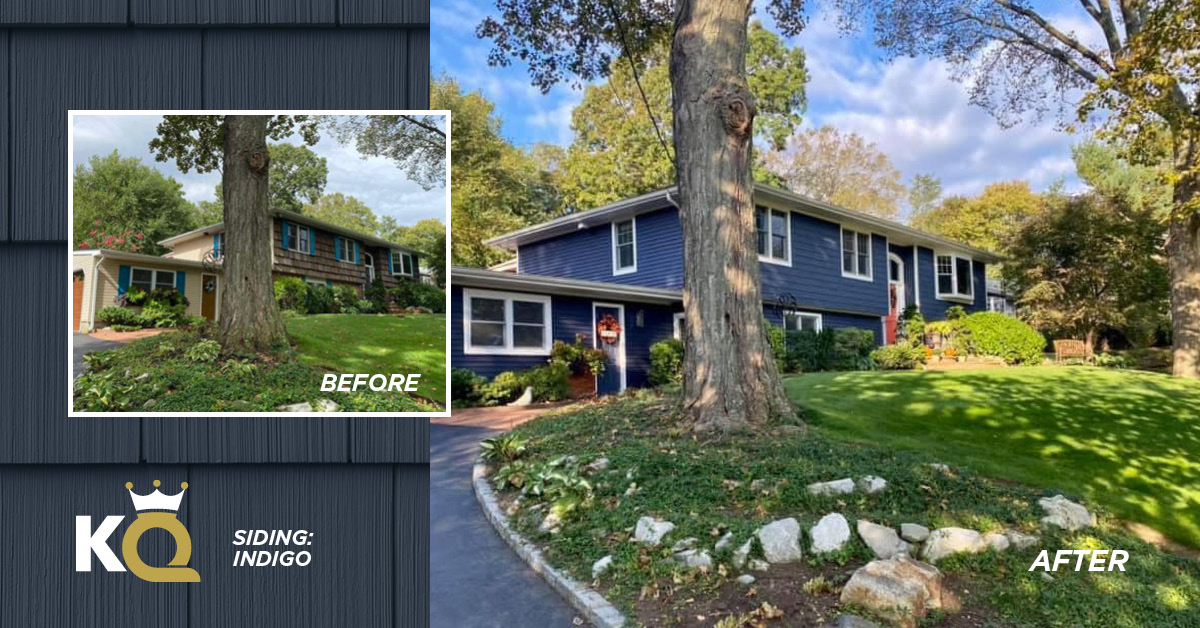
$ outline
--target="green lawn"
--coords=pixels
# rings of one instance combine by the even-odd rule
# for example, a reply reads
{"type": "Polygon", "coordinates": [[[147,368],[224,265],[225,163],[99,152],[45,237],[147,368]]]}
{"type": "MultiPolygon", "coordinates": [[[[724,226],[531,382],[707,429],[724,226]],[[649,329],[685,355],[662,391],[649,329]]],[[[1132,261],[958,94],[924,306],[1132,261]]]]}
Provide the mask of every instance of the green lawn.
{"type": "Polygon", "coordinates": [[[446,321],[445,314],[421,314],[404,316],[321,314],[286,319],[287,329],[297,346],[298,357],[302,362],[338,373],[421,373],[418,394],[439,404],[446,404],[446,366],[447,358],[445,341],[446,321]]]}
{"type": "Polygon", "coordinates": [[[786,388],[822,432],[835,437],[920,452],[992,476],[1077,495],[1103,505],[1121,517],[1151,526],[1178,541],[1200,549],[1200,383],[1181,381],[1162,374],[1081,367],[1036,367],[944,372],[869,372],[808,374],[787,379],[786,388]]]}

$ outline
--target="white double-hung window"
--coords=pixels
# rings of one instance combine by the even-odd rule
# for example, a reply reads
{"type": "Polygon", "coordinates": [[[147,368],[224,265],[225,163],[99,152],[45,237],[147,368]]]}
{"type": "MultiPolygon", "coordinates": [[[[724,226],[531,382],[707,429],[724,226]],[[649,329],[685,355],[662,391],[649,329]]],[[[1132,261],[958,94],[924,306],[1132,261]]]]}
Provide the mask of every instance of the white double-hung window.
{"type": "Polygon", "coordinates": [[[464,289],[464,354],[542,355],[548,355],[551,347],[551,300],[548,296],[469,289],[464,289]]]}
{"type": "Polygon", "coordinates": [[[873,279],[871,237],[869,233],[860,232],[842,227],[841,232],[842,274],[846,277],[865,280],[869,281],[873,279]]]}
{"type": "Polygon", "coordinates": [[[787,212],[780,210],[757,206],[756,211],[757,250],[760,261],[782,264],[790,264],[790,223],[787,212]]]}
{"type": "Polygon", "coordinates": [[[392,274],[398,275],[414,276],[414,272],[413,255],[404,252],[392,251],[392,274]]]}
{"type": "Polygon", "coordinates": [[[968,257],[945,253],[937,253],[936,258],[936,274],[937,278],[936,291],[938,299],[961,300],[973,300],[973,284],[972,259],[968,257]]]}
{"type": "Polygon", "coordinates": [[[791,311],[785,313],[783,317],[785,331],[812,331],[817,332],[821,331],[823,322],[821,314],[805,312],[791,311]]]}
{"type": "Polygon", "coordinates": [[[629,220],[612,223],[612,250],[613,275],[618,275],[635,272],[637,268],[636,250],[636,219],[629,220]]]}
{"type": "Polygon", "coordinates": [[[171,289],[176,287],[175,271],[159,270],[155,270],[135,267],[131,269],[130,286],[137,287],[148,292],[155,289],[171,289]]]}
{"type": "Polygon", "coordinates": [[[284,227],[285,231],[286,249],[307,254],[311,251],[310,237],[311,239],[311,231],[308,227],[297,224],[293,222],[287,222],[284,227]]]}

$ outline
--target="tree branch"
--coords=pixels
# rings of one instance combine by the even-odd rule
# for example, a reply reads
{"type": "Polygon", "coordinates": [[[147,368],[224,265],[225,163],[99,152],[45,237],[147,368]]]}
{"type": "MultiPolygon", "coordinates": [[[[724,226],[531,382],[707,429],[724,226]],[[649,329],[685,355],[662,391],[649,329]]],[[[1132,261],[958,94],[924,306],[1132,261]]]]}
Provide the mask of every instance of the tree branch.
{"type": "Polygon", "coordinates": [[[994,39],[1013,45],[1023,45],[1031,47],[1045,54],[1054,58],[1068,67],[1085,80],[1094,84],[1099,80],[1096,74],[1085,68],[1063,50],[1048,46],[1036,40],[1029,35],[1007,24],[990,22],[974,18],[979,23],[1011,33],[1019,39],[999,37],[994,39]]]}
{"type": "Polygon", "coordinates": [[[435,126],[427,124],[417,119],[413,116],[407,115],[401,115],[400,117],[426,130],[437,134],[443,138],[445,138],[445,133],[435,126]]]}
{"type": "Polygon", "coordinates": [[[1064,33],[1051,24],[1035,11],[1025,7],[1016,5],[1010,0],[993,0],[996,4],[1028,19],[1038,26],[1049,35],[1106,71],[1111,73],[1114,69],[1107,61],[1090,49],[1080,43],[1074,38],[1064,33]]]}
{"type": "Polygon", "coordinates": [[[1105,37],[1111,56],[1115,60],[1123,54],[1120,34],[1116,25],[1109,0],[1097,0],[1098,7],[1091,6],[1090,0],[1080,0],[1096,22],[1100,25],[1105,37]]]}

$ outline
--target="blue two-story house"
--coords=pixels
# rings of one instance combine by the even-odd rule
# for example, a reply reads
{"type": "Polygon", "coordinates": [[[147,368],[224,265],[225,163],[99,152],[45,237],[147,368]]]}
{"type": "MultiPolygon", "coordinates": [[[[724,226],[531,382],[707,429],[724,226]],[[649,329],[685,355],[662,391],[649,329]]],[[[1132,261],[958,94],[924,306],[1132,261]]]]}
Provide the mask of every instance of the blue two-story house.
{"type": "MultiPolygon", "coordinates": [[[[451,273],[452,365],[490,377],[504,370],[519,370],[545,363],[553,340],[573,341],[578,333],[610,355],[610,366],[596,386],[601,395],[645,385],[651,343],[682,334],[683,238],[672,187],[583,212],[573,214],[496,237],[487,243],[515,252],[516,259],[489,270],[454,268],[451,273]]],[[[769,321],[790,330],[854,327],[871,330],[879,343],[895,343],[897,320],[907,305],[916,305],[928,320],[942,320],[949,308],[958,304],[970,312],[987,310],[986,265],[1000,260],[995,254],[881,218],[823,203],[770,186],[755,186],[756,218],[764,314],[769,321]]]]}

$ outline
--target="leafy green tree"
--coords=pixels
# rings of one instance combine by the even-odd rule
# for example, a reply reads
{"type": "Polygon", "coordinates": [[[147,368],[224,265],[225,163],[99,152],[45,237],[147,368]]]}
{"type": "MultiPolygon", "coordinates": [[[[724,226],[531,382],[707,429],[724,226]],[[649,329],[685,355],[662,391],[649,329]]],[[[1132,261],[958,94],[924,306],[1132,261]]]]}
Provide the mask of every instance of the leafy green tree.
{"type": "Polygon", "coordinates": [[[74,174],[73,197],[74,216],[73,245],[78,248],[86,242],[91,249],[99,246],[159,255],[168,251],[156,243],[160,240],[196,228],[196,219],[192,205],[184,198],[181,184],[135,158],[122,158],[116,150],[107,155],[91,157],[88,162],[77,167],[74,174]],[[128,239],[120,235],[108,242],[95,238],[100,234],[129,234],[135,242],[115,242],[128,239]]]}
{"type": "Polygon", "coordinates": [[[443,116],[429,115],[371,115],[367,116],[351,116],[325,117],[323,121],[343,143],[354,143],[361,155],[387,157],[411,179],[427,190],[445,185],[446,145],[445,121],[443,116]]]}
{"type": "Polygon", "coordinates": [[[874,144],[856,133],[843,134],[829,125],[814,129],[808,129],[789,138],[785,148],[765,154],[763,160],[766,168],[782,178],[790,190],[825,202],[887,218],[895,218],[905,192],[900,173],[893,165],[889,157],[874,144]]]}
{"type": "Polygon", "coordinates": [[[341,193],[334,193],[321,196],[315,203],[304,207],[303,214],[342,227],[363,233],[373,234],[378,232],[378,219],[372,210],[364,203],[353,196],[348,196],[341,193]]]}
{"type": "Polygon", "coordinates": [[[942,194],[942,184],[940,179],[931,174],[919,174],[914,175],[909,186],[909,196],[910,216],[928,211],[936,205],[942,194]]]}
{"type": "Polygon", "coordinates": [[[272,276],[272,216],[268,201],[271,161],[267,138],[278,140],[298,132],[307,145],[315,144],[319,137],[316,121],[306,116],[200,115],[167,115],[157,127],[157,137],[151,140],[150,147],[158,161],[173,160],[182,172],[221,170],[223,215],[226,231],[222,264],[226,281],[222,292],[221,345],[225,351],[265,352],[287,343],[287,336],[274,296],[272,276]]]}
{"type": "Polygon", "coordinates": [[[271,174],[269,184],[269,201],[271,209],[301,212],[304,204],[315,203],[321,196],[327,181],[328,169],[326,159],[319,156],[306,146],[301,146],[285,143],[277,143],[269,146],[271,161],[271,174]]]}
{"type": "MultiPolygon", "coordinates": [[[[489,238],[558,215],[560,200],[553,174],[542,169],[534,155],[515,146],[502,137],[500,120],[493,115],[493,105],[479,92],[464,93],[454,79],[442,76],[431,83],[431,108],[451,111],[453,115],[452,150],[451,156],[453,169],[451,210],[453,229],[450,255],[453,264],[471,267],[486,267],[504,260],[509,255],[483,243],[489,238]]],[[[545,158],[554,151],[543,151],[545,158]]]]}
{"type": "MultiPolygon", "coordinates": [[[[572,209],[588,209],[670,185],[675,179],[671,158],[659,137],[669,144],[672,140],[672,108],[667,46],[663,45],[641,60],[637,82],[627,59],[619,58],[614,60],[606,83],[586,88],[582,102],[572,111],[572,128],[576,134],[563,164],[563,195],[572,209]]],[[[757,21],[749,25],[747,63],[748,82],[758,108],[756,138],[762,145],[779,148],[799,124],[806,105],[805,87],[808,77],[803,49],[789,47],[779,36],[767,30],[757,21]]]]}
{"type": "MultiPolygon", "coordinates": [[[[934,207],[913,215],[910,223],[916,228],[981,248],[1004,253],[1015,231],[1025,221],[1039,213],[1043,206],[1042,196],[1033,191],[1025,180],[991,183],[976,197],[950,196],[934,207]]],[[[999,272],[989,265],[989,273],[999,272]]]]}
{"type": "MultiPolygon", "coordinates": [[[[958,67],[956,75],[969,85],[971,101],[987,108],[1005,125],[1027,116],[1038,117],[1051,108],[1074,108],[1077,120],[1088,125],[1098,112],[1106,137],[1119,139],[1131,159],[1157,165],[1163,130],[1168,133],[1172,158],[1168,181],[1173,187],[1173,200],[1168,222],[1167,250],[1171,272],[1174,374],[1200,379],[1200,196],[1200,32],[1200,2],[1153,0],[1080,0],[1073,13],[1056,9],[1053,15],[1024,0],[952,0],[933,2],[841,0],[842,24],[860,24],[873,29],[876,43],[892,55],[927,55],[941,57],[958,67]],[[1084,99],[1072,97],[1076,91],[1085,91],[1084,99]]],[[[803,23],[784,23],[784,27],[791,35],[803,23]]]]}
{"type": "Polygon", "coordinates": [[[421,220],[410,226],[399,226],[392,229],[384,237],[391,241],[414,249],[424,254],[422,260],[425,266],[431,270],[438,285],[444,287],[444,276],[446,245],[446,227],[441,220],[434,218],[429,218],[421,220]]]}

